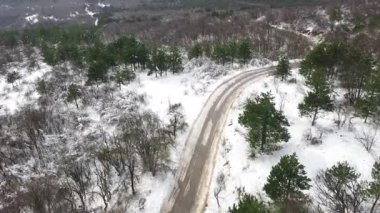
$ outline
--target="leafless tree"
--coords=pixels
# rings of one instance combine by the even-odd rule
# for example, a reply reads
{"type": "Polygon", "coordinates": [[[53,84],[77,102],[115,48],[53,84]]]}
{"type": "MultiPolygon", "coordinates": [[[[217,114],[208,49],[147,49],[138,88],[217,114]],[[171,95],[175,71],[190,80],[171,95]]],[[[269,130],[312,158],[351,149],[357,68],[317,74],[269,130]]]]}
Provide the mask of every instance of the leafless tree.
{"type": "Polygon", "coordinates": [[[217,185],[216,186],[214,189],[214,196],[217,202],[218,206],[219,207],[220,207],[220,203],[219,198],[220,193],[224,190],[226,186],[225,185],[225,176],[223,172],[219,173],[221,174],[218,174],[216,182],[217,185]]]}
{"type": "Polygon", "coordinates": [[[334,121],[339,129],[347,122],[347,119],[349,115],[348,105],[346,104],[339,104],[336,109],[337,117],[334,121]]]}
{"type": "Polygon", "coordinates": [[[45,111],[41,110],[34,109],[29,106],[26,107],[20,111],[20,122],[19,126],[21,131],[28,137],[30,142],[31,142],[32,146],[37,153],[39,158],[43,164],[43,160],[42,147],[43,143],[42,142],[44,141],[43,130],[46,126],[47,122],[46,119],[46,115],[45,111]]]}
{"type": "Polygon", "coordinates": [[[376,126],[375,129],[368,128],[362,129],[360,133],[357,133],[355,137],[364,147],[369,153],[376,142],[378,139],[377,135],[378,131],[378,129],[376,126]]]}
{"type": "Polygon", "coordinates": [[[69,191],[57,181],[57,177],[53,176],[46,176],[42,177],[34,178],[28,182],[24,184],[24,188],[16,192],[10,205],[6,205],[2,208],[1,212],[21,212],[26,209],[30,210],[30,212],[37,213],[48,213],[53,212],[58,213],[73,212],[75,209],[75,204],[73,200],[69,191]]]}
{"type": "Polygon", "coordinates": [[[105,206],[104,208],[104,212],[107,212],[108,204],[108,203],[111,199],[112,196],[111,191],[111,186],[112,186],[110,173],[111,171],[110,164],[107,162],[102,161],[98,162],[95,160],[94,162],[95,172],[94,172],[97,179],[97,185],[100,191],[96,194],[100,195],[103,201],[105,206]]]}
{"type": "Polygon", "coordinates": [[[91,174],[88,163],[86,162],[69,161],[66,165],[66,168],[64,168],[64,172],[67,176],[66,183],[67,188],[78,196],[82,205],[82,209],[86,212],[86,199],[88,192],[89,189],[91,185],[91,174]]]}
{"type": "Polygon", "coordinates": [[[112,147],[110,153],[110,161],[111,165],[115,168],[119,176],[123,176],[128,171],[128,176],[132,192],[135,196],[136,192],[135,182],[137,179],[137,172],[138,162],[136,146],[136,139],[139,139],[133,137],[126,132],[123,131],[118,137],[114,137],[111,141],[112,147]]]}
{"type": "Polygon", "coordinates": [[[151,172],[154,177],[157,171],[160,167],[164,166],[168,158],[168,151],[169,145],[173,144],[173,141],[167,132],[159,118],[151,112],[144,112],[140,113],[131,114],[124,118],[122,125],[123,133],[124,137],[131,138],[135,144],[135,147],[138,154],[142,161],[144,168],[151,172]]]}
{"type": "Polygon", "coordinates": [[[181,103],[177,103],[175,104],[171,104],[170,103],[168,112],[169,120],[168,128],[169,130],[171,135],[176,139],[177,131],[183,131],[189,125],[185,122],[185,118],[183,112],[183,107],[181,103]]]}

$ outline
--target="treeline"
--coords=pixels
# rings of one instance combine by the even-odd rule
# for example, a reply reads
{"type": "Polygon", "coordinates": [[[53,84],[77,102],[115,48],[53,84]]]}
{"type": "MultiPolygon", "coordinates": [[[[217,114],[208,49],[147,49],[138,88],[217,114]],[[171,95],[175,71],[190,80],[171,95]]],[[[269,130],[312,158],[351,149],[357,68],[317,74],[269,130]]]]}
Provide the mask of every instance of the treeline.
{"type": "Polygon", "coordinates": [[[277,165],[273,166],[266,183],[263,188],[265,192],[271,200],[271,202],[264,202],[259,198],[246,193],[240,188],[238,203],[229,208],[229,213],[244,213],[248,212],[263,213],[276,213],[274,212],[289,213],[316,212],[363,212],[374,213],[379,211],[380,185],[380,162],[376,162],[373,166],[370,181],[362,180],[360,173],[346,162],[339,162],[326,170],[322,170],[315,176],[315,187],[317,191],[318,200],[312,200],[305,192],[311,188],[311,179],[306,175],[305,166],[300,163],[295,153],[281,157],[280,161],[277,165]]]}
{"type": "Polygon", "coordinates": [[[175,46],[170,47],[155,45],[148,45],[134,37],[122,37],[110,43],[106,43],[102,40],[100,32],[96,28],[81,26],[72,26],[68,27],[38,28],[37,29],[21,31],[11,31],[1,32],[0,44],[6,48],[14,48],[20,46],[27,46],[27,50],[36,47],[40,49],[44,60],[49,65],[53,66],[70,62],[74,67],[87,72],[88,84],[104,82],[109,80],[113,80],[120,84],[132,80],[135,75],[134,71],[138,68],[143,69],[147,68],[153,73],[162,75],[165,72],[170,71],[174,73],[182,71],[182,56],[179,48],[175,46]]]}
{"type": "Polygon", "coordinates": [[[189,59],[195,58],[206,57],[210,58],[219,63],[224,64],[228,62],[237,62],[245,64],[252,58],[253,50],[252,46],[249,39],[243,39],[238,41],[232,40],[224,42],[220,42],[212,44],[204,43],[197,43],[192,46],[188,53],[189,59]]]}

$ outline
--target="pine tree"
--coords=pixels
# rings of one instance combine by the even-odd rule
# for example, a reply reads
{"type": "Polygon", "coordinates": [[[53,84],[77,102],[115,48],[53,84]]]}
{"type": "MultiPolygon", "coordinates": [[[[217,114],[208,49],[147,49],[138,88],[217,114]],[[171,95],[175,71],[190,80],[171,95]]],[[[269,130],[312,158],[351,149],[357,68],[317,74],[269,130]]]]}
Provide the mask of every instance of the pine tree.
{"type": "Polygon", "coordinates": [[[12,71],[13,72],[9,72],[6,77],[7,83],[13,84],[11,85],[14,86],[14,84],[17,80],[21,79],[21,76],[18,72],[12,71]]]}
{"type": "Polygon", "coordinates": [[[243,114],[239,115],[239,123],[249,129],[249,134],[248,136],[250,145],[252,148],[256,148],[260,147],[261,151],[265,151],[265,149],[268,144],[275,143],[282,141],[288,141],[290,137],[288,132],[285,126],[290,126],[287,120],[282,114],[282,113],[276,110],[273,102],[273,98],[270,93],[263,93],[258,97],[256,97],[254,101],[248,100],[248,101],[244,108],[243,114]]]}
{"type": "Polygon", "coordinates": [[[87,82],[90,84],[94,82],[97,84],[100,82],[104,82],[107,81],[108,67],[105,62],[101,60],[91,64],[88,70],[87,76],[88,80],[87,82]]]}
{"type": "Polygon", "coordinates": [[[321,171],[317,176],[316,180],[316,184],[319,194],[320,204],[328,208],[332,212],[360,212],[362,202],[364,201],[366,191],[363,182],[360,182],[360,174],[352,167],[346,162],[340,162],[325,171],[321,171]]]}
{"type": "Polygon", "coordinates": [[[121,84],[124,84],[125,82],[129,82],[136,78],[136,74],[127,68],[124,69],[116,73],[116,75],[114,77],[115,82],[119,85],[120,89],[121,88],[121,84]]]}
{"type": "Polygon", "coordinates": [[[169,56],[163,48],[155,48],[152,52],[151,61],[149,66],[150,66],[151,71],[154,71],[156,74],[156,78],[157,76],[157,71],[161,72],[160,73],[160,76],[162,76],[163,72],[167,70],[169,67],[169,56]]]}
{"type": "MultiPolygon", "coordinates": [[[[273,167],[268,178],[266,183],[263,188],[266,193],[276,203],[286,212],[288,212],[289,208],[293,208],[296,206],[301,205],[307,200],[303,190],[307,190],[312,186],[308,183],[311,181],[307,176],[303,165],[299,163],[298,159],[295,153],[291,155],[282,156],[279,163],[273,167]]],[[[294,212],[300,209],[294,209],[290,212],[294,212]]]]}
{"type": "Polygon", "coordinates": [[[368,194],[372,202],[372,204],[370,212],[371,213],[377,212],[376,210],[378,203],[380,199],[380,164],[379,162],[375,162],[375,163],[373,166],[371,175],[373,180],[369,183],[368,194]]]}
{"type": "Polygon", "coordinates": [[[169,63],[170,69],[174,75],[174,73],[177,73],[183,70],[182,62],[182,58],[179,50],[178,47],[174,46],[173,45],[170,49],[169,56],[169,63]]]}
{"type": "Polygon", "coordinates": [[[307,93],[306,97],[304,99],[303,103],[300,103],[298,107],[302,116],[307,115],[312,117],[312,126],[314,125],[317,118],[318,113],[322,110],[328,111],[332,111],[334,107],[333,102],[329,97],[330,89],[324,74],[319,71],[315,71],[307,81],[307,84],[312,87],[312,91],[307,93]]]}
{"type": "Polygon", "coordinates": [[[216,44],[213,49],[212,58],[223,65],[227,62],[231,54],[230,52],[230,48],[228,44],[222,43],[218,43],[220,44],[216,44]]]}
{"type": "Polygon", "coordinates": [[[378,106],[380,106],[380,70],[379,68],[373,72],[372,73],[364,88],[365,89],[365,93],[357,102],[355,106],[357,111],[359,115],[365,118],[365,123],[367,120],[367,118],[371,117],[375,117],[379,115],[380,115],[380,110],[378,106]]]}
{"type": "Polygon", "coordinates": [[[254,196],[251,195],[244,192],[243,193],[239,195],[239,200],[237,204],[233,204],[232,208],[229,208],[229,213],[270,213],[269,207],[265,203],[254,196]]]}
{"type": "Polygon", "coordinates": [[[71,84],[69,87],[67,95],[67,100],[68,102],[72,102],[74,101],[76,105],[77,108],[79,108],[77,100],[81,95],[79,86],[75,84],[71,84]]]}
{"type": "Polygon", "coordinates": [[[276,68],[276,72],[275,73],[279,78],[280,76],[282,81],[286,80],[287,77],[290,76],[290,68],[289,61],[287,57],[281,57],[278,64],[276,68]]]}
{"type": "Polygon", "coordinates": [[[247,64],[252,55],[251,46],[248,39],[244,39],[239,42],[237,53],[237,56],[240,62],[240,63],[247,64]]]}
{"type": "Polygon", "coordinates": [[[36,85],[36,89],[40,95],[46,95],[48,92],[48,87],[45,81],[46,80],[42,80],[38,81],[36,85]]]}
{"type": "Polygon", "coordinates": [[[202,46],[200,43],[196,43],[190,50],[188,54],[188,58],[190,59],[202,57],[203,53],[202,46]]]}

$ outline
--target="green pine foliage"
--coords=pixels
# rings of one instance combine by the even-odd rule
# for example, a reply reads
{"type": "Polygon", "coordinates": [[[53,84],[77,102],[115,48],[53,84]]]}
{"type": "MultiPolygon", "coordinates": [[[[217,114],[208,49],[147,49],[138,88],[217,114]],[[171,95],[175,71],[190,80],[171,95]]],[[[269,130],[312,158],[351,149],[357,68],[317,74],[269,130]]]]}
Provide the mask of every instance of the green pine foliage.
{"type": "Polygon", "coordinates": [[[203,51],[202,44],[198,43],[196,43],[190,50],[188,53],[188,58],[191,59],[195,58],[199,58],[203,56],[203,51]]]}
{"type": "Polygon", "coordinates": [[[81,95],[79,86],[75,84],[71,84],[68,89],[67,98],[66,97],[67,102],[71,102],[70,103],[74,101],[77,108],[79,108],[78,101],[78,99],[81,95]]]}
{"type": "Polygon", "coordinates": [[[318,114],[321,110],[330,111],[334,109],[333,101],[330,97],[330,87],[327,81],[324,73],[320,72],[313,72],[311,76],[307,80],[307,85],[311,87],[311,91],[307,93],[302,103],[300,103],[298,107],[302,116],[308,116],[312,118],[312,125],[314,125],[316,121],[318,114]]]}
{"type": "MultiPolygon", "coordinates": [[[[380,108],[377,106],[380,106],[380,70],[378,67],[371,75],[364,88],[364,90],[365,94],[357,101],[356,107],[357,111],[360,116],[365,118],[366,122],[369,117],[374,118],[378,118],[380,115],[380,108]]],[[[375,123],[380,121],[374,120],[374,121],[375,123]]]]}
{"type": "Polygon", "coordinates": [[[316,181],[320,199],[322,201],[321,204],[326,207],[331,211],[328,212],[360,212],[361,205],[365,199],[366,195],[366,188],[364,183],[360,181],[360,174],[352,167],[346,162],[340,162],[325,171],[321,171],[317,176],[316,181]]]}
{"type": "Polygon", "coordinates": [[[368,195],[370,199],[372,202],[370,213],[373,213],[378,211],[378,204],[380,201],[380,162],[375,162],[375,164],[373,166],[371,174],[372,178],[372,180],[369,184],[368,191],[368,195]]]}
{"type": "Polygon", "coordinates": [[[136,78],[136,74],[127,68],[126,68],[117,72],[114,77],[115,82],[119,85],[120,89],[122,84],[128,83],[132,81],[136,78]]]}
{"type": "Polygon", "coordinates": [[[274,144],[281,141],[289,141],[290,136],[286,127],[290,125],[287,120],[282,113],[276,110],[273,101],[273,96],[269,93],[262,93],[260,96],[255,98],[255,100],[248,100],[244,108],[243,112],[239,117],[239,123],[245,127],[249,129],[248,137],[251,148],[255,149],[260,148],[261,151],[264,151],[268,148],[270,148],[269,144],[274,144]]]}
{"type": "Polygon", "coordinates": [[[267,204],[260,200],[254,196],[251,195],[244,192],[239,196],[239,200],[237,204],[232,204],[234,205],[230,208],[229,209],[229,213],[270,213],[270,210],[267,204]]]}
{"type": "Polygon", "coordinates": [[[289,61],[287,57],[281,57],[278,64],[276,68],[275,75],[281,78],[282,81],[286,80],[289,75],[290,77],[290,68],[289,61]]]}
{"type": "Polygon", "coordinates": [[[237,57],[240,63],[247,64],[251,58],[252,56],[252,50],[251,45],[248,39],[244,39],[240,41],[239,40],[237,51],[237,57]]]}
{"type": "Polygon", "coordinates": [[[266,183],[263,188],[267,195],[281,208],[285,209],[285,212],[288,212],[288,209],[294,207],[295,204],[301,204],[305,202],[307,197],[302,191],[307,190],[312,186],[309,184],[311,180],[307,177],[306,172],[303,165],[299,163],[298,159],[295,153],[294,154],[281,157],[280,162],[272,168],[272,169],[266,183]]]}
{"type": "Polygon", "coordinates": [[[168,57],[169,68],[172,72],[174,75],[174,73],[178,73],[182,71],[183,69],[182,60],[179,48],[175,46],[171,46],[169,52],[168,57]]]}
{"type": "Polygon", "coordinates": [[[90,85],[94,83],[97,85],[102,82],[106,82],[108,78],[108,70],[109,68],[106,63],[102,60],[97,62],[92,63],[88,69],[87,75],[88,81],[87,79],[87,84],[90,85]]]}

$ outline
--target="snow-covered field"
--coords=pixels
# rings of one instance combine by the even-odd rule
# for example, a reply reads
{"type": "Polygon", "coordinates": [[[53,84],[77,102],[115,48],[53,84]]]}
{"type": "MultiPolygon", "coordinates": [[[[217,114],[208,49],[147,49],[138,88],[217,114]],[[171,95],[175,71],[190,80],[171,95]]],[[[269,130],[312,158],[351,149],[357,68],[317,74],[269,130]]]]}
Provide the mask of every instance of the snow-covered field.
{"type": "MultiPolygon", "coordinates": [[[[349,113],[346,122],[342,127],[338,128],[335,122],[338,117],[337,112],[322,113],[314,127],[311,126],[311,120],[306,117],[300,117],[298,107],[308,89],[305,85],[304,78],[294,69],[292,77],[298,83],[281,82],[272,76],[255,83],[246,90],[235,103],[226,126],[224,139],[219,149],[217,163],[209,196],[207,212],[226,212],[230,206],[237,201],[237,188],[242,187],[248,192],[268,200],[262,189],[273,166],[279,162],[282,155],[296,153],[300,162],[304,165],[308,176],[314,182],[316,174],[322,169],[330,167],[340,161],[346,161],[361,173],[363,179],[369,180],[373,163],[378,159],[380,151],[379,136],[372,150],[369,153],[357,139],[365,131],[373,131],[372,127],[364,123],[363,119],[358,118],[349,113]],[[281,143],[281,148],[271,153],[258,155],[254,158],[250,158],[250,149],[245,137],[247,130],[238,123],[239,114],[243,111],[244,104],[247,99],[268,91],[274,95],[277,109],[282,109],[290,124],[289,131],[292,138],[286,143],[281,143]],[[221,206],[218,207],[214,194],[214,190],[217,186],[216,182],[217,176],[223,173],[225,177],[225,188],[219,196],[221,206]],[[312,145],[306,138],[307,133],[322,140],[322,144],[312,145]]],[[[337,102],[343,99],[344,92],[336,88],[334,96],[337,102]]],[[[312,187],[309,193],[315,203],[316,188],[312,187]]]]}

